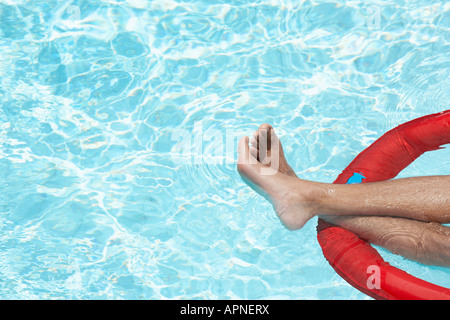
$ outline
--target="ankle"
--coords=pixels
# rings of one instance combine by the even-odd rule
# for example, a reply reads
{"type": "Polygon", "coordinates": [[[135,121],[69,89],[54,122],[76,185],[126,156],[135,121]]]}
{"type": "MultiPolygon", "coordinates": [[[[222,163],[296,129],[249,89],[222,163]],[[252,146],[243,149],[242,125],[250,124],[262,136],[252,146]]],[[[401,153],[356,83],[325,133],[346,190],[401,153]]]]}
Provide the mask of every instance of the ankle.
{"type": "Polygon", "coordinates": [[[310,190],[310,195],[311,201],[315,204],[316,210],[316,215],[318,216],[320,215],[326,217],[327,215],[334,216],[334,209],[337,203],[336,196],[337,198],[335,185],[327,183],[322,183],[314,182],[314,186],[310,190]]]}
{"type": "Polygon", "coordinates": [[[310,208],[311,218],[320,214],[323,203],[324,195],[326,191],[324,187],[324,184],[312,181],[299,179],[299,188],[298,193],[301,194],[303,202],[310,208]]]}

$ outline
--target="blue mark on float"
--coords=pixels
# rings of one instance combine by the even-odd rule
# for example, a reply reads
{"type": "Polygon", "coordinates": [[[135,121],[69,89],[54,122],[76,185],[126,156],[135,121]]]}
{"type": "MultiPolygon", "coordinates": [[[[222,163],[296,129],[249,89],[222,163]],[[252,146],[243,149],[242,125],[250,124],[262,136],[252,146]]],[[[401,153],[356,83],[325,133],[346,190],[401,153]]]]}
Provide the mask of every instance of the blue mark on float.
{"type": "Polygon", "coordinates": [[[366,177],[359,173],[355,172],[352,177],[349,178],[346,184],[353,184],[362,183],[362,180],[365,179],[366,179],[366,177]]]}

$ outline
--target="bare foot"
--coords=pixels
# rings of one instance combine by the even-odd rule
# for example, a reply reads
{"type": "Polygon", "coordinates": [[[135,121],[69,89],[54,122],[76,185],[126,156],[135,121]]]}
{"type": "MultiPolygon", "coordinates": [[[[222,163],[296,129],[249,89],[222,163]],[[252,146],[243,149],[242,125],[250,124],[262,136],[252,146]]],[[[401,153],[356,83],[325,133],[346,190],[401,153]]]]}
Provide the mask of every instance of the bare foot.
{"type": "Polygon", "coordinates": [[[285,157],[281,143],[274,131],[273,127],[269,124],[262,124],[254,133],[250,141],[251,145],[250,152],[259,162],[269,167],[273,167],[275,170],[274,162],[275,162],[279,172],[290,176],[297,177],[294,171],[288,163],[285,157]]]}
{"type": "Polygon", "coordinates": [[[249,145],[249,138],[245,137],[241,138],[238,148],[239,155],[237,168],[239,173],[245,182],[256,191],[271,202],[279,218],[286,228],[290,230],[296,230],[302,228],[307,221],[317,213],[317,207],[315,197],[317,184],[315,182],[299,179],[287,162],[280,142],[273,128],[268,124],[263,124],[254,134],[250,141],[251,147],[249,145]]]}

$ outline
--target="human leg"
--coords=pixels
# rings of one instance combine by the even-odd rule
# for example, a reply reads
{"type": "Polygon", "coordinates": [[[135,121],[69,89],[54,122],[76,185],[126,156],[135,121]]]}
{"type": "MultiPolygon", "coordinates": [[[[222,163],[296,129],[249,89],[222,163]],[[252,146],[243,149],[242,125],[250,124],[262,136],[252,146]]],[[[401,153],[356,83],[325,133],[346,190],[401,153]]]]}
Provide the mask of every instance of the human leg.
{"type": "Polygon", "coordinates": [[[330,216],[326,217],[320,217],[327,221],[350,231],[356,234],[362,239],[372,244],[385,248],[391,252],[412,260],[428,265],[433,265],[450,267],[450,228],[434,222],[425,222],[402,218],[379,216],[330,216]]]}
{"type": "MultiPolygon", "coordinates": [[[[238,171],[247,183],[272,203],[279,218],[287,228],[293,230],[301,228],[312,216],[319,215],[324,219],[358,234],[363,239],[406,257],[423,263],[450,266],[450,229],[435,222],[431,223],[412,220],[413,216],[426,221],[448,222],[449,197],[447,192],[449,182],[448,177],[433,177],[429,179],[405,180],[396,185],[387,185],[387,189],[380,191],[373,187],[357,190],[363,185],[352,185],[355,187],[336,190],[335,187],[345,185],[323,184],[299,179],[287,163],[281,146],[272,127],[268,125],[261,125],[260,130],[266,131],[266,135],[255,134],[252,140],[241,138],[239,148],[238,171]],[[274,156],[280,168],[274,175],[262,175],[260,169],[264,166],[270,166],[274,156]],[[278,152],[268,143],[262,156],[259,151],[258,136],[276,141],[275,146],[279,148],[278,152]],[[383,211],[384,206],[392,216],[399,215],[404,218],[386,216],[387,212],[383,211]],[[413,193],[400,191],[404,186],[413,193]],[[413,213],[409,212],[402,205],[402,201],[413,213]],[[408,194],[413,194],[415,199],[409,199],[408,194]],[[358,216],[360,209],[365,215],[358,216]],[[409,183],[416,184],[417,190],[409,183]],[[322,215],[332,212],[332,215],[322,215]],[[354,206],[361,206],[357,210],[354,206]],[[393,192],[397,188],[397,193],[393,192]]],[[[381,183],[377,188],[383,187],[381,183]]]]}
{"type": "MultiPolygon", "coordinates": [[[[267,137],[275,141],[281,151],[274,150],[268,143],[268,150],[265,154],[266,159],[261,159],[257,145],[249,146],[249,139],[245,137],[240,141],[239,148],[238,171],[247,183],[270,201],[282,222],[290,229],[299,229],[311,218],[318,215],[337,216],[387,216],[405,218],[429,222],[450,223],[450,176],[437,176],[409,178],[359,184],[339,184],[321,183],[300,179],[288,170],[282,170],[284,161],[289,168],[285,160],[281,146],[273,128],[265,126],[264,130],[268,130],[267,137]],[[274,174],[262,174],[263,170],[272,165],[274,158],[279,165],[274,174]]],[[[253,138],[250,142],[257,142],[253,138]]]]}

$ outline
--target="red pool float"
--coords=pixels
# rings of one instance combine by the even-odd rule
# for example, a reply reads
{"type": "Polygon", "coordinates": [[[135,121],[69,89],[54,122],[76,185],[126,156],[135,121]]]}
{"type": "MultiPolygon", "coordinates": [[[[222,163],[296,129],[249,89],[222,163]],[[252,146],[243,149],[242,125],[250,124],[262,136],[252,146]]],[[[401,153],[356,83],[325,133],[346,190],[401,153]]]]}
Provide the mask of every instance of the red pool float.
{"type": "MultiPolygon", "coordinates": [[[[354,233],[319,219],[317,229],[319,242],[325,257],[338,274],[350,284],[362,292],[376,299],[403,300],[417,300],[427,299],[436,300],[450,300],[450,289],[436,285],[415,277],[387,263],[373,247],[354,233]],[[374,271],[379,274],[380,280],[379,285],[372,285],[369,279],[374,271]]],[[[341,184],[359,182],[372,182],[392,179],[412,162],[425,152],[440,149],[442,145],[450,143],[450,110],[422,117],[403,124],[387,132],[370,146],[358,155],[334,182],[341,184]]]]}

